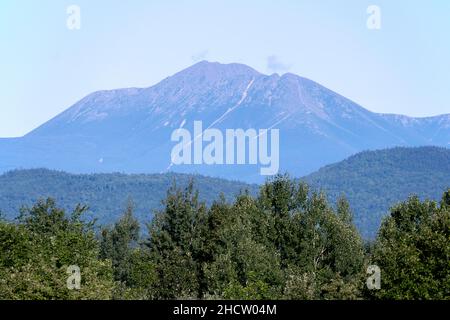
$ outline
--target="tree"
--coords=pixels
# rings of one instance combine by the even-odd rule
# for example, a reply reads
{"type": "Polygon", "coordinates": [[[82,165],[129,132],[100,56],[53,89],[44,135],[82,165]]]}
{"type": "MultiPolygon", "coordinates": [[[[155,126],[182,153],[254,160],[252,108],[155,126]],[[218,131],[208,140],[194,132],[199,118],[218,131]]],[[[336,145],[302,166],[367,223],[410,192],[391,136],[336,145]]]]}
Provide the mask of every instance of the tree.
{"type": "Polygon", "coordinates": [[[383,222],[376,241],[372,258],[372,263],[378,265],[381,270],[381,290],[368,293],[371,297],[383,299],[450,299],[450,210],[449,205],[450,189],[443,196],[440,205],[433,201],[428,201],[421,202],[417,196],[412,196],[408,200],[393,207],[389,217],[383,222]]]}
{"type": "Polygon", "coordinates": [[[280,263],[280,258],[275,246],[267,241],[267,221],[264,212],[259,209],[256,200],[247,194],[241,194],[231,206],[222,202],[214,204],[208,215],[212,233],[205,235],[205,244],[214,243],[210,261],[203,265],[204,274],[207,281],[207,295],[218,298],[233,299],[273,299],[281,297],[284,281],[280,263]]]}
{"type": "Polygon", "coordinates": [[[268,239],[272,242],[279,253],[281,258],[281,262],[284,268],[286,267],[289,262],[293,260],[296,254],[296,246],[297,236],[294,229],[293,216],[298,210],[302,210],[306,203],[308,191],[308,187],[304,183],[297,184],[286,175],[277,175],[266,182],[261,188],[260,194],[258,198],[258,202],[261,210],[268,216],[269,222],[268,239]]]}
{"type": "Polygon", "coordinates": [[[104,259],[111,259],[114,271],[114,277],[116,281],[128,283],[131,279],[129,277],[132,268],[131,261],[131,257],[133,250],[137,248],[137,244],[139,239],[139,231],[140,227],[138,222],[133,215],[133,203],[129,201],[126,211],[120,220],[116,222],[113,228],[104,228],[101,232],[100,253],[100,257],[104,259]]]}
{"type": "Polygon", "coordinates": [[[0,287],[0,299],[110,299],[113,286],[111,263],[107,260],[98,260],[98,244],[95,238],[92,223],[86,223],[81,220],[81,216],[88,208],[79,206],[67,217],[65,211],[56,207],[54,200],[48,199],[35,204],[31,209],[24,209],[18,224],[0,222],[0,244],[1,248],[0,269],[1,276],[0,287]],[[67,283],[69,266],[77,266],[81,273],[81,284],[79,290],[69,290],[67,283]]]}
{"type": "Polygon", "coordinates": [[[195,260],[195,256],[196,249],[199,245],[199,233],[200,223],[206,213],[206,205],[198,201],[198,192],[194,191],[193,181],[183,190],[177,189],[175,185],[169,190],[166,200],[164,202],[165,207],[162,211],[157,212],[149,228],[150,235],[147,245],[155,262],[156,268],[156,274],[155,293],[158,298],[166,299],[181,298],[191,298],[200,296],[199,273],[198,265],[195,260]]]}
{"type": "Polygon", "coordinates": [[[258,201],[262,210],[267,213],[270,223],[269,238],[280,255],[282,269],[285,274],[285,281],[284,298],[309,299],[332,298],[340,299],[356,297],[363,285],[359,285],[363,269],[364,253],[362,241],[352,222],[350,209],[347,201],[343,198],[338,201],[336,213],[328,203],[324,194],[315,192],[310,193],[309,188],[305,183],[292,180],[286,175],[279,175],[270,180],[262,187],[258,201]]]}
{"type": "Polygon", "coordinates": [[[116,281],[113,299],[151,299],[154,295],[152,288],[155,281],[155,266],[148,252],[139,245],[140,230],[140,226],[133,214],[134,204],[129,200],[126,210],[121,218],[111,227],[102,229],[100,241],[100,258],[112,260],[114,279],[116,281]]]}

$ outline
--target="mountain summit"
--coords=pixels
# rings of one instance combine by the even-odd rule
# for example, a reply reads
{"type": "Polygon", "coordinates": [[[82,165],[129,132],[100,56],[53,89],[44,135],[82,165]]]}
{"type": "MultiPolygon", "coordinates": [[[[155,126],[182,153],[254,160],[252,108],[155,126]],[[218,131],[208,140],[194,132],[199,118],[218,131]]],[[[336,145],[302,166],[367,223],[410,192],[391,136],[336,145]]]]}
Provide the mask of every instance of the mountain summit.
{"type": "Polygon", "coordinates": [[[155,173],[163,172],[169,167],[174,171],[199,173],[254,182],[263,180],[255,165],[211,165],[171,166],[171,150],[175,143],[170,140],[173,130],[182,127],[192,131],[194,121],[202,121],[205,126],[220,129],[261,129],[276,128],[280,130],[280,169],[298,176],[309,173],[324,165],[341,160],[359,151],[397,146],[410,146],[427,145],[448,146],[450,142],[450,115],[422,118],[414,118],[398,115],[389,115],[373,113],[342,96],[310,80],[289,73],[282,75],[264,75],[245,65],[239,64],[224,64],[202,61],[148,88],[133,88],[93,92],[62,113],[23,137],[14,139],[0,139],[0,171],[21,168],[43,167],[83,173],[118,171],[132,173],[140,172],[155,173]]]}

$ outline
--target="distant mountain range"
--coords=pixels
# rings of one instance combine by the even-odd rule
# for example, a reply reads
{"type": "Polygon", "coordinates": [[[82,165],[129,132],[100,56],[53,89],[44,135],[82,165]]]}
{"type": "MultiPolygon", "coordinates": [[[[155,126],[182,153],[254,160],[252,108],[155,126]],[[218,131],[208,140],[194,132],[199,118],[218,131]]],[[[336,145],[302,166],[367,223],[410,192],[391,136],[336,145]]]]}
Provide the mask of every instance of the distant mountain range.
{"type": "Polygon", "coordinates": [[[203,61],[172,76],[149,88],[134,88],[95,92],[89,95],[62,113],[23,137],[11,139],[0,139],[0,172],[20,168],[37,168],[42,167],[77,173],[121,172],[128,173],[158,173],[170,170],[185,173],[193,173],[260,183],[266,178],[259,175],[259,167],[254,165],[197,165],[171,166],[171,150],[175,143],[170,140],[173,130],[182,127],[192,131],[193,121],[202,120],[205,128],[210,126],[221,130],[243,128],[265,129],[274,128],[280,129],[280,172],[286,171],[295,176],[304,176],[327,164],[339,161],[357,152],[396,146],[414,146],[427,145],[450,146],[450,115],[421,118],[373,113],[342,96],[312,81],[290,73],[264,75],[242,64],[222,64],[203,61]]]}
{"type": "MultiPolygon", "coordinates": [[[[161,207],[161,200],[165,198],[167,190],[175,180],[179,187],[186,186],[190,179],[194,178],[195,187],[199,189],[199,198],[211,204],[222,192],[229,201],[246,188],[253,195],[258,194],[258,186],[219,179],[175,173],[144,175],[106,174],[80,175],[40,169],[38,170],[19,170],[0,175],[0,209],[7,219],[11,219],[18,215],[21,205],[31,205],[40,198],[51,197],[55,198],[59,206],[71,211],[77,203],[89,204],[90,209],[88,218],[97,218],[100,224],[108,224],[117,220],[124,210],[130,198],[135,204],[135,214],[142,223],[151,221],[153,210],[161,207]]],[[[327,166],[302,179],[310,184],[313,190],[322,190],[326,192],[331,202],[335,204],[340,195],[345,195],[349,200],[354,216],[354,221],[364,238],[373,239],[379,227],[382,217],[386,215],[390,206],[406,199],[413,193],[423,198],[439,200],[444,190],[450,187],[450,149],[434,147],[421,147],[419,148],[397,148],[359,153],[341,162],[327,166]]]]}

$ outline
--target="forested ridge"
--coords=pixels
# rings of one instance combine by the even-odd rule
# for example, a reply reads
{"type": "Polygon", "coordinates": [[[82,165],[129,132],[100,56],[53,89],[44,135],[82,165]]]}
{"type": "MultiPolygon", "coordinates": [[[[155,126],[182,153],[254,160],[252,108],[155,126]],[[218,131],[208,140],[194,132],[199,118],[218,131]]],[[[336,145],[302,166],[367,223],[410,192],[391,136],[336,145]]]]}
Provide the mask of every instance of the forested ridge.
{"type": "MultiPolygon", "coordinates": [[[[222,192],[227,201],[231,201],[242,190],[247,188],[252,196],[258,193],[258,186],[240,182],[202,176],[175,173],[155,174],[123,174],[119,173],[91,174],[75,174],[44,169],[10,171],[0,176],[0,209],[8,220],[14,219],[22,206],[31,206],[40,199],[50,197],[54,199],[63,210],[70,211],[76,203],[84,203],[89,205],[89,210],[83,215],[88,219],[97,219],[98,225],[112,224],[119,219],[129,199],[135,202],[134,215],[141,224],[148,222],[153,216],[153,210],[162,208],[161,201],[165,198],[167,190],[175,180],[180,188],[185,188],[189,182],[194,177],[200,198],[210,205],[222,192]]],[[[359,153],[341,162],[327,166],[312,174],[299,179],[308,183],[312,189],[325,192],[329,203],[335,205],[341,196],[345,195],[354,213],[354,223],[364,239],[374,239],[384,216],[389,212],[390,207],[414,194],[418,195],[421,200],[430,199],[439,200],[443,191],[450,187],[450,150],[445,148],[431,147],[419,147],[417,148],[397,148],[359,153]]],[[[140,230],[146,233],[146,227],[140,230]]]]}
{"type": "Polygon", "coordinates": [[[334,203],[340,196],[345,195],[349,202],[355,214],[354,221],[364,239],[374,239],[381,223],[382,219],[393,205],[405,199],[412,194],[418,195],[422,200],[427,199],[439,200],[443,191],[450,187],[450,149],[428,146],[411,148],[401,147],[372,151],[361,152],[343,161],[322,168],[316,172],[301,179],[307,182],[313,187],[325,191],[330,202],[334,203]]]}
{"type": "Polygon", "coordinates": [[[97,229],[93,221],[86,221],[83,217],[86,207],[79,205],[69,213],[59,207],[53,199],[40,200],[28,209],[24,208],[16,222],[1,220],[0,225],[0,299],[351,299],[450,299],[450,190],[444,190],[440,201],[421,200],[415,196],[411,196],[392,208],[388,217],[384,219],[376,239],[369,243],[364,243],[353,223],[353,215],[347,200],[341,197],[335,206],[330,205],[325,194],[316,192],[303,183],[281,174],[266,182],[256,196],[244,191],[229,201],[222,195],[217,195],[211,204],[201,201],[195,186],[192,182],[182,187],[172,186],[168,191],[162,207],[147,224],[147,236],[140,232],[141,225],[134,216],[134,204],[130,201],[122,216],[115,224],[97,229]],[[381,286],[379,290],[369,290],[366,285],[368,265],[377,265],[381,271],[381,286]],[[68,270],[74,266],[79,267],[81,279],[79,288],[68,289],[68,270]]]}
{"type": "Polygon", "coordinates": [[[210,204],[220,193],[224,194],[227,200],[231,200],[243,189],[249,189],[253,194],[257,193],[258,187],[240,182],[203,176],[176,173],[154,174],[131,174],[116,173],[94,174],[73,174],[65,172],[45,169],[31,169],[27,170],[16,170],[0,175],[0,209],[6,218],[12,220],[17,217],[20,209],[24,206],[31,206],[39,200],[50,197],[54,199],[62,209],[69,210],[77,203],[89,204],[89,208],[85,213],[85,218],[96,219],[99,225],[104,225],[116,222],[120,217],[124,208],[130,199],[135,203],[134,212],[135,217],[143,224],[152,218],[153,210],[161,208],[161,202],[165,197],[167,191],[175,180],[179,187],[186,187],[193,178],[195,178],[196,187],[199,191],[200,199],[210,204]]]}

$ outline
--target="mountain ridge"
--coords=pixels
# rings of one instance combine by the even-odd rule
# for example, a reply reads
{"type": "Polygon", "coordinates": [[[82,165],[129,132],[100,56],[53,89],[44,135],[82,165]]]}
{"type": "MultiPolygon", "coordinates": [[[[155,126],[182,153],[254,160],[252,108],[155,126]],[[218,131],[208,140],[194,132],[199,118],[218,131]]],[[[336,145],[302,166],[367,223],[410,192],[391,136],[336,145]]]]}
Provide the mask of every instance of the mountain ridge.
{"type": "Polygon", "coordinates": [[[129,202],[133,203],[135,214],[141,223],[150,222],[154,210],[160,209],[168,189],[172,187],[185,188],[192,181],[199,192],[199,199],[210,205],[223,194],[226,200],[230,201],[242,191],[248,190],[252,194],[256,193],[257,186],[240,182],[197,175],[173,173],[157,174],[131,174],[117,173],[75,174],[62,171],[39,168],[37,169],[13,170],[0,174],[0,211],[4,218],[12,220],[18,216],[23,206],[31,206],[39,200],[49,197],[55,199],[60,206],[70,211],[78,204],[87,205],[89,209],[86,218],[90,220],[96,219],[100,225],[106,225],[114,222],[121,217],[129,202]]]}
{"type": "Polygon", "coordinates": [[[424,146],[411,148],[397,147],[388,149],[365,151],[351,156],[340,162],[328,165],[309,175],[300,179],[309,183],[314,189],[324,191],[333,204],[341,195],[345,195],[351,205],[356,224],[365,238],[373,239],[382,219],[387,213],[390,207],[414,194],[419,196],[422,200],[429,199],[439,201],[443,192],[450,188],[450,148],[424,146]]]}
{"type": "MultiPolygon", "coordinates": [[[[362,151],[398,146],[410,146],[429,145],[450,146],[450,115],[420,118],[374,113],[333,91],[311,80],[290,73],[265,75],[243,64],[224,64],[202,61],[167,78],[153,86],[145,88],[129,88],[95,92],[85,97],[66,110],[21,138],[13,139],[0,139],[0,171],[17,168],[43,167],[77,173],[111,172],[146,173],[164,172],[171,162],[170,154],[174,143],[170,141],[171,132],[181,127],[192,130],[194,121],[202,121],[205,127],[213,127],[223,131],[229,128],[256,129],[276,128],[280,130],[280,169],[299,177],[312,172],[325,165],[344,159],[350,155],[362,151]]],[[[258,166],[201,166],[182,165],[171,168],[180,173],[197,173],[225,178],[242,179],[248,182],[262,182],[265,177],[260,176],[258,166]]]]}

